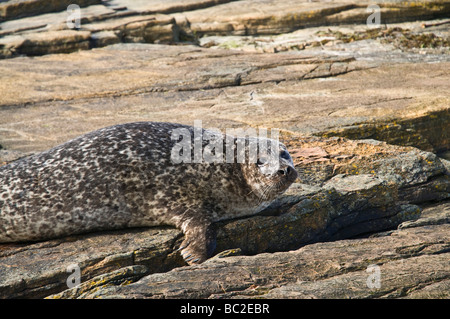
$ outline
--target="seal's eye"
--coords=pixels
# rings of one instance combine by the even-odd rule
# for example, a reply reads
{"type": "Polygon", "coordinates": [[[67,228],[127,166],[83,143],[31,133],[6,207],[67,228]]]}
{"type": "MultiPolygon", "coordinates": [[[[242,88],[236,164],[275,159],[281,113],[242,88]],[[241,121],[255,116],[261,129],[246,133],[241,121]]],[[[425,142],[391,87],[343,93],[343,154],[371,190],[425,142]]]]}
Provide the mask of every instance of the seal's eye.
{"type": "Polygon", "coordinates": [[[289,153],[285,150],[284,150],[280,152],[280,156],[281,158],[289,160],[290,158],[290,157],[289,153]]]}
{"type": "Polygon", "coordinates": [[[258,157],[257,163],[260,167],[261,166],[267,163],[267,158],[263,157],[259,158],[258,157]]]}

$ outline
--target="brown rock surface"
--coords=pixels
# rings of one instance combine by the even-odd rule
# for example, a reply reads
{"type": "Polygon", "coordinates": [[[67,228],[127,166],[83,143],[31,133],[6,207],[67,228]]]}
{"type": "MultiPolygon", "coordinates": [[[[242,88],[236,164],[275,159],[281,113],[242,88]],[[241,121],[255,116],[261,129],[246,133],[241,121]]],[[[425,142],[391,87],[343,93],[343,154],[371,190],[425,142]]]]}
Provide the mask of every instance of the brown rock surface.
{"type": "MultiPolygon", "coordinates": [[[[291,32],[300,28],[334,24],[350,24],[354,23],[365,24],[368,18],[367,7],[374,3],[370,1],[363,1],[353,2],[344,0],[324,1],[299,1],[295,0],[283,1],[263,1],[246,0],[242,1],[231,2],[221,5],[194,11],[181,13],[177,15],[187,19],[190,23],[190,29],[198,34],[247,35],[277,34],[291,32]]],[[[450,8],[450,3],[446,1],[376,1],[381,9],[382,23],[390,23],[414,20],[418,18],[444,17],[450,8]]]]}
{"type": "Polygon", "coordinates": [[[317,57],[294,54],[268,54],[223,50],[211,50],[190,46],[171,46],[140,44],[118,45],[82,52],[32,58],[24,57],[0,61],[0,71],[2,75],[0,105],[0,142],[5,148],[26,151],[43,150],[93,129],[121,122],[141,120],[174,121],[193,125],[193,119],[202,118],[205,127],[236,127],[248,125],[256,127],[276,127],[304,135],[342,135],[354,138],[358,133],[364,138],[379,138],[405,145],[416,145],[427,150],[439,150],[448,148],[449,139],[447,127],[449,123],[447,86],[450,80],[448,62],[385,65],[375,68],[367,62],[333,56],[317,57]],[[18,114],[18,109],[28,109],[18,114]]]}
{"type": "MultiPolygon", "coordinates": [[[[71,0],[59,0],[55,1],[43,0],[10,0],[0,4],[0,20],[7,20],[16,19],[22,17],[37,15],[52,12],[65,10],[67,6],[75,2],[71,0]]],[[[77,0],[76,3],[81,7],[97,4],[101,3],[101,0],[77,0]]]]}
{"type": "Polygon", "coordinates": [[[170,228],[137,229],[77,236],[44,242],[0,246],[0,298],[39,298],[62,292],[55,298],[234,298],[448,298],[450,277],[449,258],[449,232],[450,164],[429,151],[445,155],[450,150],[450,110],[449,106],[450,60],[449,21],[442,20],[450,11],[450,1],[379,1],[382,26],[376,30],[365,25],[370,1],[260,1],[256,0],[80,1],[81,26],[78,31],[67,28],[67,1],[13,0],[0,3],[0,150],[0,166],[24,155],[47,149],[89,131],[109,125],[134,121],[167,121],[191,124],[201,118],[204,127],[231,128],[265,127],[281,129],[281,138],[290,150],[301,179],[289,191],[258,216],[218,223],[218,253],[227,250],[200,266],[186,267],[176,250],[183,238],[180,231],[170,228]],[[67,290],[68,266],[76,263],[81,269],[81,286],[67,290]],[[371,288],[368,279],[375,263],[381,275],[380,288],[371,288]]]}

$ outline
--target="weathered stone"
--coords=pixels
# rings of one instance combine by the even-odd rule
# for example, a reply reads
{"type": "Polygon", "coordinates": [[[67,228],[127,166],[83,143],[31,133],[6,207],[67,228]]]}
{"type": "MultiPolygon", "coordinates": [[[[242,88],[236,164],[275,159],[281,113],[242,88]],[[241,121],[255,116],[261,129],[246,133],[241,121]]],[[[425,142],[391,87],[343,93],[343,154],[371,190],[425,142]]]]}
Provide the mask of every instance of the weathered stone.
{"type": "Polygon", "coordinates": [[[51,12],[66,10],[70,4],[76,4],[82,7],[101,3],[101,0],[52,0],[53,1],[45,0],[10,0],[0,4],[0,21],[5,20],[16,19],[22,17],[31,16],[51,12]]]}
{"type": "Polygon", "coordinates": [[[120,32],[108,31],[99,31],[101,32],[92,33],[90,38],[94,47],[101,47],[118,43],[120,42],[119,33],[120,32]]]}
{"type": "MultiPolygon", "coordinates": [[[[134,1],[120,0],[110,1],[106,4],[96,0],[76,2],[81,6],[80,15],[81,28],[89,30],[93,28],[98,32],[112,29],[108,25],[120,23],[122,19],[130,18],[139,20],[151,14],[178,12],[183,11],[174,15],[177,21],[173,20],[170,24],[155,26],[144,35],[139,30],[148,29],[148,24],[144,23],[135,24],[127,31],[133,35],[119,38],[125,42],[175,42],[180,40],[180,27],[182,39],[195,42],[197,37],[209,33],[229,35],[233,34],[246,35],[254,34],[259,35],[290,32],[300,28],[317,26],[356,23],[365,24],[368,16],[367,6],[371,4],[367,1],[356,4],[346,1],[319,1],[313,2],[305,1],[267,1],[261,2],[252,0],[235,2],[227,0],[158,1],[134,1]]],[[[44,32],[48,30],[58,30],[67,29],[66,21],[68,17],[67,6],[74,3],[65,1],[17,0],[0,4],[0,9],[5,19],[17,19],[0,23],[0,35],[9,35],[21,33],[25,36],[34,31],[44,32]]],[[[450,4],[446,1],[407,2],[403,1],[380,1],[383,24],[412,20],[434,18],[446,15],[450,10],[450,4]]],[[[8,42],[2,41],[4,47],[12,46],[15,42],[8,38],[8,42]]],[[[14,57],[3,49],[0,57],[5,58],[14,57]]],[[[296,43],[288,48],[304,48],[305,44],[296,43]]],[[[42,48],[43,54],[65,51],[56,49],[46,51],[42,48]]],[[[275,52],[286,49],[274,48],[275,52]]],[[[52,47],[58,46],[57,41],[52,47]]]]}
{"type": "Polygon", "coordinates": [[[393,120],[386,120],[382,122],[368,123],[360,123],[362,124],[346,127],[342,127],[335,130],[330,130],[323,133],[322,136],[342,136],[350,138],[364,138],[368,137],[386,141],[393,144],[408,146],[413,145],[422,149],[437,152],[450,148],[450,135],[447,128],[449,124],[448,120],[450,116],[450,109],[443,109],[442,111],[430,112],[430,114],[413,118],[393,120]],[[435,129],[429,130],[430,126],[435,129]]]}
{"type": "Polygon", "coordinates": [[[357,53],[359,58],[369,58],[376,60],[392,58],[392,52],[399,49],[405,52],[421,52],[431,58],[435,53],[440,54],[448,51],[449,32],[445,26],[449,22],[445,20],[437,20],[434,25],[424,28],[425,23],[397,23],[378,28],[369,28],[363,24],[337,26],[326,26],[302,29],[287,34],[260,36],[205,36],[199,39],[200,46],[211,48],[223,48],[243,50],[243,51],[272,53],[288,51],[314,50],[316,54],[336,52],[336,54],[353,56],[357,53]]]}
{"type": "Polygon", "coordinates": [[[419,218],[415,220],[402,222],[398,227],[399,229],[403,229],[415,227],[419,227],[429,225],[450,224],[450,202],[440,204],[431,206],[423,209],[419,218]]]}
{"type": "Polygon", "coordinates": [[[116,270],[109,273],[97,276],[77,286],[72,289],[68,289],[58,294],[50,296],[50,298],[60,299],[77,298],[83,298],[83,295],[87,294],[91,294],[100,288],[104,288],[108,286],[126,285],[136,281],[141,278],[149,272],[146,266],[140,265],[133,265],[116,270]]]}
{"type": "Polygon", "coordinates": [[[8,58],[21,55],[27,55],[31,56],[42,55],[53,53],[68,53],[80,50],[85,50],[89,49],[90,32],[69,30],[65,30],[63,31],[53,31],[38,33],[33,33],[25,35],[10,35],[5,37],[0,40],[0,58],[8,58]]]}
{"type": "MultiPolygon", "coordinates": [[[[337,144],[337,139],[321,140],[316,138],[306,153],[316,158],[326,153],[331,159],[335,153],[345,154],[353,149],[359,150],[354,156],[364,154],[369,158],[371,153],[375,162],[380,160],[380,165],[372,166],[373,174],[338,174],[324,182],[324,187],[295,184],[282,196],[258,216],[218,223],[218,243],[216,252],[237,247],[243,255],[292,250],[317,241],[337,240],[394,228],[402,222],[403,228],[408,227],[406,221],[417,220],[417,224],[411,223],[411,227],[427,224],[445,224],[447,216],[442,217],[441,207],[423,214],[418,206],[409,204],[403,197],[399,197],[400,190],[405,193],[414,192],[415,187],[422,187],[428,179],[435,180],[439,176],[446,176],[438,158],[422,151],[392,146],[382,143],[340,140],[337,144]],[[405,157],[417,165],[414,179],[408,179],[411,168],[406,164],[405,157]],[[385,170],[389,170],[403,178],[390,180],[385,170]],[[423,156],[428,161],[420,161],[423,156]]],[[[179,230],[152,228],[147,230],[126,230],[101,234],[82,235],[29,245],[0,245],[0,293],[1,297],[41,297],[65,289],[67,276],[66,267],[71,264],[80,265],[83,282],[101,274],[105,274],[123,267],[142,265],[146,267],[146,274],[168,270],[184,264],[176,249],[183,238],[179,230]]],[[[90,293],[101,280],[97,278],[83,286],[79,294],[90,293]]],[[[357,163],[361,172],[368,168],[363,165],[371,165],[362,159],[357,163]]],[[[293,153],[295,163],[302,157],[298,153],[293,153]]]]}
{"type": "MultiPolygon", "coordinates": [[[[419,63],[382,66],[374,69],[364,62],[332,57],[307,57],[294,54],[267,54],[249,53],[226,50],[211,50],[190,46],[168,46],[137,44],[129,45],[119,44],[102,49],[63,55],[54,55],[31,59],[26,57],[0,61],[0,68],[5,76],[0,86],[3,93],[0,99],[0,141],[5,148],[26,151],[43,150],[93,129],[126,121],[137,121],[147,118],[154,120],[180,122],[192,125],[194,119],[202,118],[205,127],[238,127],[245,123],[261,127],[278,127],[305,135],[345,135],[349,125],[373,121],[383,124],[402,120],[411,122],[416,118],[423,119],[423,128],[416,132],[403,124],[397,136],[414,137],[404,144],[414,145],[433,134],[436,144],[427,146],[426,150],[446,148],[448,131],[444,128],[449,120],[446,90],[449,77],[445,62],[437,64],[419,63]],[[331,66],[337,63],[346,66],[347,71],[334,78],[331,66]],[[13,108],[25,106],[31,111],[19,115],[13,108]],[[431,126],[434,114],[439,114],[440,126],[431,126]],[[427,79],[426,86],[418,75],[427,79]],[[346,127],[344,132],[338,132],[341,127],[346,127]],[[65,118],[73,118],[69,124],[65,118]],[[362,89],[360,82],[366,83],[362,89]]],[[[363,136],[365,127],[356,124],[363,136]]],[[[425,146],[421,141],[418,146],[425,146]]]]}
{"type": "Polygon", "coordinates": [[[187,11],[194,10],[229,2],[234,0],[172,0],[168,1],[152,0],[112,0],[108,2],[108,6],[122,8],[122,11],[126,9],[144,14],[163,13],[170,13],[182,11],[187,11]]]}
{"type": "Polygon", "coordinates": [[[399,298],[412,299],[450,299],[450,280],[443,280],[436,283],[427,284],[420,286],[413,290],[407,295],[399,298]]]}
{"type": "MultiPolygon", "coordinates": [[[[386,262],[381,265],[368,266],[359,270],[334,276],[328,279],[313,281],[307,281],[305,280],[290,284],[272,290],[267,294],[262,298],[312,298],[316,299],[327,298],[395,298],[407,296],[414,290],[424,286],[435,285],[434,282],[445,284],[448,280],[449,270],[446,259],[450,257],[448,254],[441,254],[436,256],[423,256],[386,262]],[[376,283],[371,283],[370,276],[374,274],[374,269],[379,269],[380,277],[379,288],[376,283]]],[[[448,295],[447,291],[439,289],[441,291],[434,297],[444,298],[448,295]]]]}
{"type": "MultiPolygon", "coordinates": [[[[287,33],[301,28],[318,26],[322,25],[349,24],[357,23],[366,24],[368,17],[372,11],[367,12],[367,7],[374,3],[369,1],[361,1],[354,3],[347,1],[298,1],[294,0],[288,1],[256,1],[248,0],[228,3],[218,6],[178,14],[174,17],[182,16],[189,20],[191,30],[200,35],[210,34],[233,35],[258,35],[287,33]]],[[[398,1],[378,1],[377,5],[381,6],[381,23],[391,23],[423,19],[443,17],[450,11],[450,3],[446,1],[398,1]]]]}
{"type": "Polygon", "coordinates": [[[73,273],[67,271],[67,267],[73,264],[78,265],[81,270],[81,281],[84,282],[96,276],[114,271],[120,268],[135,265],[144,265],[149,273],[165,271],[184,264],[180,256],[173,254],[175,242],[181,233],[177,230],[152,228],[147,230],[131,230],[81,236],[75,236],[62,239],[32,244],[22,244],[0,245],[0,298],[8,298],[27,297],[40,298],[67,289],[67,278],[73,273]]]}
{"type": "Polygon", "coordinates": [[[22,38],[23,42],[17,47],[15,49],[15,54],[23,54],[31,56],[38,55],[42,55],[52,53],[68,53],[80,50],[85,50],[89,49],[90,32],[69,30],[62,31],[51,31],[43,33],[34,33],[22,38]]]}
{"type": "MultiPolygon", "coordinates": [[[[130,285],[114,287],[107,287],[82,295],[86,298],[263,298],[391,298],[408,296],[412,291],[430,285],[440,285],[444,287],[450,276],[448,249],[450,245],[448,234],[450,229],[447,225],[414,228],[396,231],[389,236],[312,244],[294,251],[280,253],[264,254],[248,257],[241,256],[215,259],[196,266],[178,268],[166,273],[149,275],[130,285]],[[380,275],[379,286],[375,286],[368,282],[373,272],[373,265],[378,266],[380,275]]],[[[441,292],[440,296],[445,296],[446,292],[441,292]]]]}
{"type": "MultiPolygon", "coordinates": [[[[120,42],[149,43],[169,43],[178,41],[179,37],[179,31],[172,18],[164,15],[153,15],[151,16],[139,16],[112,18],[97,22],[83,23],[80,31],[68,29],[66,25],[65,16],[59,27],[53,28],[59,31],[26,32],[19,35],[8,35],[0,40],[0,58],[8,58],[20,55],[26,55],[30,56],[57,53],[67,53],[80,50],[87,50],[93,47],[100,47],[120,42]]],[[[42,25],[47,28],[49,25],[42,25]]]]}
{"type": "Polygon", "coordinates": [[[0,166],[14,161],[20,158],[30,155],[31,154],[26,154],[22,152],[18,151],[5,150],[1,149],[1,145],[0,147],[0,166]]]}
{"type": "MultiPolygon", "coordinates": [[[[64,9],[63,11],[37,15],[35,16],[5,21],[0,23],[0,35],[4,36],[9,35],[17,35],[19,34],[24,35],[28,33],[64,30],[69,29],[67,22],[68,20],[73,23],[76,21],[69,19],[70,13],[64,9]]],[[[108,8],[103,5],[93,5],[80,8],[80,18],[79,22],[82,29],[85,24],[92,22],[105,19],[119,15],[113,10],[108,8]]]]}
{"type": "Polygon", "coordinates": [[[419,203],[427,201],[446,199],[450,197],[450,180],[447,174],[448,170],[441,161],[434,154],[407,147],[403,148],[396,147],[382,142],[375,142],[367,140],[346,141],[340,138],[333,138],[324,140],[311,138],[291,142],[291,137],[286,137],[285,142],[292,151],[292,157],[299,173],[300,180],[304,183],[318,185],[329,184],[330,179],[338,174],[351,175],[371,174],[375,177],[398,188],[398,196],[406,203],[419,203]],[[316,149],[316,154],[322,154],[322,157],[311,156],[310,149],[316,149]]]}
{"type": "Polygon", "coordinates": [[[113,18],[87,24],[83,24],[83,29],[93,32],[108,31],[116,31],[122,42],[147,43],[152,43],[156,41],[163,43],[178,41],[178,30],[175,25],[175,20],[169,16],[159,14],[159,15],[136,16],[113,18]]]}
{"type": "MultiPolygon", "coordinates": [[[[450,269],[448,263],[448,248],[450,244],[448,234],[448,224],[437,226],[427,223],[428,227],[417,224],[410,229],[395,231],[380,237],[308,245],[296,251],[272,254],[262,254],[252,257],[240,257],[214,258],[200,266],[177,269],[168,273],[150,275],[129,286],[121,287],[113,287],[108,283],[103,287],[100,280],[93,280],[82,285],[83,289],[75,288],[54,296],[54,298],[131,298],[231,298],[235,297],[258,298],[395,298],[399,297],[446,298],[450,269]],[[369,277],[374,275],[374,267],[378,267],[380,276],[378,284],[369,277]],[[205,282],[199,279],[206,276],[209,280],[205,282]],[[95,289],[85,289],[93,285],[95,289]]],[[[442,204],[426,209],[426,215],[440,214],[442,204]]],[[[112,279],[118,273],[130,272],[128,267],[111,274],[112,279]]],[[[448,204],[443,205],[445,211],[448,204]]]]}
{"type": "MultiPolygon", "coordinates": [[[[219,250],[229,248],[235,245],[247,253],[253,254],[263,251],[275,251],[293,249],[305,243],[327,240],[341,239],[394,227],[406,219],[415,219],[420,215],[420,209],[414,205],[402,205],[402,203],[419,203],[431,200],[450,199],[450,190],[446,173],[440,160],[430,153],[387,145],[383,142],[376,145],[364,141],[346,142],[331,140],[294,144],[289,144],[294,151],[292,157],[299,170],[301,179],[305,177],[308,168],[303,167],[300,153],[295,151],[307,145],[317,150],[314,154],[327,154],[335,163],[331,162],[333,173],[319,183],[324,188],[304,191],[295,187],[290,190],[274,204],[275,210],[270,206],[262,215],[282,214],[276,217],[263,216],[229,223],[219,231],[219,236],[224,237],[225,246],[219,246],[219,250]],[[333,154],[350,154],[347,160],[335,160],[333,154]],[[419,191],[428,194],[426,198],[415,196],[419,191]]],[[[324,162],[317,162],[317,171],[321,170],[324,162]]]]}
{"type": "MultiPolygon", "coordinates": [[[[147,120],[190,123],[201,118],[204,127],[231,128],[281,128],[281,140],[288,146],[301,180],[258,216],[218,223],[218,255],[200,266],[171,269],[185,265],[176,250],[183,238],[181,232],[172,228],[134,229],[76,236],[38,243],[0,245],[0,298],[37,298],[60,292],[57,298],[130,297],[177,297],[376,298],[447,298],[449,280],[448,201],[450,197],[450,164],[427,151],[443,156],[449,151],[449,33],[447,20],[414,21],[448,15],[449,1],[379,1],[382,23],[412,21],[373,29],[366,26],[368,1],[254,1],[200,0],[142,1],[114,0],[82,7],[80,30],[69,30],[66,7],[47,1],[53,7],[29,10],[33,16],[0,22],[0,57],[9,59],[0,61],[0,153],[0,166],[27,154],[47,149],[94,129],[118,123],[147,120]],[[79,265],[82,285],[67,291],[68,265],[79,265]],[[377,263],[381,272],[380,288],[369,288],[367,267],[377,263]],[[202,45],[160,45],[179,41],[202,45]],[[200,38],[207,33],[225,35],[200,38]],[[420,148],[390,145],[381,141],[420,148]],[[19,55],[45,55],[33,58],[19,55]]],[[[0,9],[17,5],[35,0],[2,2],[0,9]]],[[[18,11],[9,17],[29,15],[18,11]]]]}

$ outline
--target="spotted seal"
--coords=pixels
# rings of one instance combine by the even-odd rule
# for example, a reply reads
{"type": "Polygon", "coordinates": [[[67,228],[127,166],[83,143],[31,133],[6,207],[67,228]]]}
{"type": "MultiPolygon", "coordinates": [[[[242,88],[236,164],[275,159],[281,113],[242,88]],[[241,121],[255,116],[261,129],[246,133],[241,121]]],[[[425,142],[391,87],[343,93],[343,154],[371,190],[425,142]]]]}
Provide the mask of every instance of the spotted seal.
{"type": "MultiPolygon", "coordinates": [[[[233,162],[190,163],[174,161],[174,150],[180,141],[173,137],[174,130],[184,130],[192,135],[190,142],[195,143],[195,127],[173,123],[137,122],[112,126],[89,133],[43,152],[0,167],[0,242],[36,241],[95,231],[159,225],[172,225],[182,230],[185,236],[180,248],[183,258],[189,263],[199,263],[211,256],[215,248],[215,234],[213,222],[255,214],[261,210],[288,188],[297,177],[292,160],[285,146],[280,143],[266,149],[270,159],[258,157],[256,163],[249,161],[237,162],[237,138],[224,137],[233,145],[233,162]]],[[[202,150],[206,150],[208,143],[201,142],[202,150]]],[[[249,146],[243,149],[248,156],[249,146]]]]}

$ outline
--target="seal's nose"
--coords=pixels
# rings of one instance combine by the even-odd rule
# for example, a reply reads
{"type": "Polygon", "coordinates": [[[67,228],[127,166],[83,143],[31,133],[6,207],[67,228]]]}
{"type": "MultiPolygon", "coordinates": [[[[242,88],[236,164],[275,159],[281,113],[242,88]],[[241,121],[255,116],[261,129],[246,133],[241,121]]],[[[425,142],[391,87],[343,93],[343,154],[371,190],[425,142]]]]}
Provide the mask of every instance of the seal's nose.
{"type": "Polygon", "coordinates": [[[296,168],[290,167],[292,166],[287,166],[286,168],[278,170],[278,174],[282,176],[286,176],[289,180],[294,180],[297,178],[298,174],[295,169],[296,168]]]}

